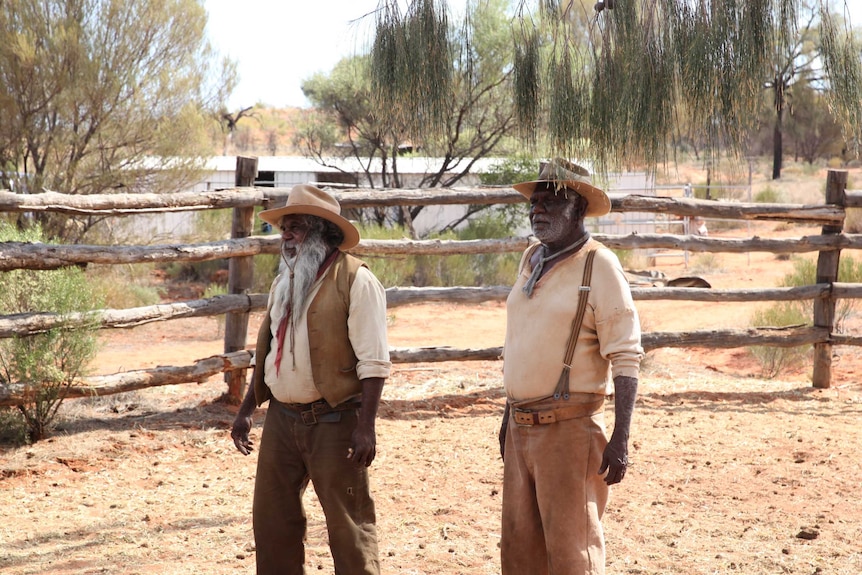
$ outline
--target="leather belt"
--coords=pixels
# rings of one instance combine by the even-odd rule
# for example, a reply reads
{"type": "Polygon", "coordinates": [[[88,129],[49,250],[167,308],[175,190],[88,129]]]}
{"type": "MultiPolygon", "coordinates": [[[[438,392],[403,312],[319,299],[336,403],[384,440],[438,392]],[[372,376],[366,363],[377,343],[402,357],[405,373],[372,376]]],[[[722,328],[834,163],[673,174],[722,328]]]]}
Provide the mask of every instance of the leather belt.
{"type": "Polygon", "coordinates": [[[560,421],[593,415],[601,411],[604,403],[604,398],[592,402],[569,405],[564,407],[535,410],[516,408],[513,409],[513,418],[516,424],[529,426],[550,424],[560,421]]]}
{"type": "Polygon", "coordinates": [[[322,399],[309,403],[286,403],[280,402],[272,398],[272,402],[283,408],[289,414],[302,420],[305,425],[313,425],[319,422],[332,422],[340,420],[340,412],[352,409],[359,409],[361,406],[361,401],[357,400],[349,400],[335,406],[330,406],[326,400],[322,399]]]}

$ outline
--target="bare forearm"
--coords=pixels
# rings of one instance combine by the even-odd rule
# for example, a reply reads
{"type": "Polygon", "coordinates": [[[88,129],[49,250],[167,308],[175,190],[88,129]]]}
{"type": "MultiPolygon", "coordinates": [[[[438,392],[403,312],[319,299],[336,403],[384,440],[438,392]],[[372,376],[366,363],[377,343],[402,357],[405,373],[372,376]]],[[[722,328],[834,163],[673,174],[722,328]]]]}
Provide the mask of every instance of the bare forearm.
{"type": "Polygon", "coordinates": [[[251,417],[257,406],[255,393],[253,384],[248,384],[246,393],[237,413],[237,417],[251,417]]]}
{"type": "Polygon", "coordinates": [[[637,378],[622,376],[617,376],[614,380],[614,406],[615,420],[613,434],[626,441],[628,440],[631,423],[637,395],[638,382],[637,378]]]}
{"type": "Polygon", "coordinates": [[[361,426],[374,427],[385,380],[384,378],[368,378],[361,380],[362,390],[361,398],[362,406],[359,412],[358,424],[361,426]]]}

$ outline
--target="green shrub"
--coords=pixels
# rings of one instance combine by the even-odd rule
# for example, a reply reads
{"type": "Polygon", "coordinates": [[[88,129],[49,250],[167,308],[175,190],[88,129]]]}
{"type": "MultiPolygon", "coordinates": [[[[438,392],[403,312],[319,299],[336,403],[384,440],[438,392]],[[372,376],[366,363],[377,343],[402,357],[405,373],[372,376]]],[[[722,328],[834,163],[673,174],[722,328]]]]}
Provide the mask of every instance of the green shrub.
{"type": "MultiPolygon", "coordinates": [[[[748,351],[760,362],[762,376],[769,379],[773,379],[785,369],[795,367],[804,363],[810,346],[779,347],[769,346],[751,346],[748,351]]],[[[778,302],[778,303],[755,313],[752,318],[752,325],[760,327],[782,327],[811,324],[811,318],[803,313],[801,309],[792,302],[778,302]]]]}
{"type": "MultiPolygon", "coordinates": [[[[783,287],[797,287],[816,284],[816,269],[817,265],[816,260],[797,257],[794,260],[794,266],[792,271],[784,276],[779,285],[783,287]]],[[[857,262],[851,257],[844,255],[839,260],[838,281],[849,283],[862,283],[862,262],[857,262]]],[[[843,331],[844,323],[855,308],[857,299],[841,299],[836,302],[834,321],[834,331],[839,332],[843,331]]],[[[804,300],[789,303],[798,308],[802,314],[809,318],[813,318],[813,300],[804,300]]]]}
{"type": "Polygon", "coordinates": [[[29,432],[26,420],[20,410],[9,407],[0,407],[0,444],[16,446],[26,445],[29,441],[29,432]]]}
{"type": "MultiPolygon", "coordinates": [[[[0,339],[0,383],[22,385],[27,401],[18,407],[28,427],[30,439],[35,441],[44,438],[48,433],[70,385],[83,374],[96,353],[97,341],[95,324],[68,329],[55,328],[43,333],[0,339]]],[[[75,266],[51,271],[14,270],[0,274],[0,314],[14,314],[38,311],[55,313],[61,316],[101,308],[104,302],[87,280],[84,271],[75,266]]],[[[41,230],[35,228],[20,232],[9,225],[0,227],[0,241],[41,241],[41,230]]]]}
{"type": "Polygon", "coordinates": [[[640,269],[649,267],[649,254],[648,254],[642,250],[628,249],[613,249],[613,251],[619,260],[624,269],[640,269]]]}
{"type": "MultiPolygon", "coordinates": [[[[811,325],[813,321],[813,300],[803,300],[800,301],[779,302],[764,310],[759,311],[752,317],[752,325],[781,327],[795,325],[811,325]]],[[[760,363],[764,377],[775,377],[782,369],[796,365],[806,358],[808,346],[784,348],[761,346],[752,346],[750,351],[760,363]]],[[[778,284],[783,287],[797,287],[816,284],[816,260],[797,257],[792,270],[778,284]]],[[[838,281],[852,283],[862,283],[862,263],[857,262],[850,257],[845,256],[839,259],[838,281]]],[[[845,299],[837,301],[833,327],[836,332],[841,332],[847,318],[854,309],[856,300],[845,299]]]]}
{"type": "MultiPolygon", "coordinates": [[[[435,256],[363,256],[363,259],[385,287],[402,286],[462,286],[509,285],[515,281],[520,254],[490,254],[435,256]]],[[[431,235],[431,239],[448,240],[466,240],[508,237],[508,230],[504,214],[489,213],[484,216],[470,221],[463,230],[445,232],[431,235]]],[[[384,228],[376,226],[362,226],[360,230],[362,237],[372,239],[401,239],[410,236],[403,228],[384,228]]]]}
{"type": "MultiPolygon", "coordinates": [[[[361,258],[385,287],[413,285],[413,278],[416,267],[416,257],[406,255],[384,256],[374,256],[368,255],[361,258]]],[[[409,238],[410,234],[403,228],[397,227],[390,228],[371,224],[359,224],[359,230],[362,238],[371,239],[392,240],[409,238]]]]}
{"type": "Polygon", "coordinates": [[[781,193],[769,186],[757,192],[754,197],[754,202],[759,203],[781,203],[781,193]]]}
{"type": "Polygon", "coordinates": [[[94,290],[104,298],[105,306],[109,308],[118,309],[155,305],[162,301],[163,293],[159,288],[151,284],[151,272],[155,268],[154,264],[120,265],[91,265],[87,267],[87,278],[92,284],[94,290]]]}
{"type": "Polygon", "coordinates": [[[723,268],[721,257],[714,253],[707,252],[698,254],[694,259],[691,268],[691,273],[715,273],[720,272],[723,268]]]}
{"type": "Polygon", "coordinates": [[[268,293],[276,276],[277,276],[281,259],[280,255],[274,254],[263,254],[255,256],[254,264],[254,275],[252,285],[252,293],[268,293]]]}
{"type": "Polygon", "coordinates": [[[862,209],[858,208],[845,208],[844,232],[849,233],[858,233],[862,232],[862,209]]]}
{"type": "Polygon", "coordinates": [[[509,186],[516,183],[533,180],[538,173],[539,169],[539,162],[532,158],[527,156],[517,156],[502,160],[490,167],[484,172],[478,174],[480,181],[483,185],[492,185],[509,186]]]}

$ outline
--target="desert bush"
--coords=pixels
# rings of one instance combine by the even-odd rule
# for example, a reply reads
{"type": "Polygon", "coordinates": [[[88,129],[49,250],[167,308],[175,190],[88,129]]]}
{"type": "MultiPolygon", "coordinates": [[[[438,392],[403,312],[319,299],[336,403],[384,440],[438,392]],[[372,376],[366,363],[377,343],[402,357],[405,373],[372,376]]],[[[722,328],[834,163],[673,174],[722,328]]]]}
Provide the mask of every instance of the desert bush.
{"type": "MultiPolygon", "coordinates": [[[[797,366],[803,363],[809,350],[809,346],[780,347],[766,346],[750,346],[749,351],[761,365],[761,376],[770,379],[775,378],[785,369],[797,366]]],[[[794,305],[795,302],[780,302],[765,309],[756,311],[753,316],[751,322],[753,326],[761,326],[781,327],[811,324],[811,316],[806,316],[798,306],[794,305]]]]}
{"type": "MultiPolygon", "coordinates": [[[[781,327],[795,325],[810,325],[813,320],[813,300],[779,302],[763,310],[756,312],[752,318],[751,325],[781,327]]],[[[760,363],[763,375],[772,378],[776,376],[784,369],[796,365],[804,359],[808,350],[808,346],[784,348],[761,346],[754,346],[748,349],[760,363]]],[[[796,287],[815,284],[816,280],[816,260],[796,257],[792,269],[778,284],[783,287],[796,287]]],[[[839,265],[838,282],[862,283],[862,264],[847,256],[840,258],[839,265]]],[[[843,331],[845,322],[854,309],[856,300],[845,299],[837,301],[834,319],[834,331],[839,332],[843,331]]]]}
{"type": "Polygon", "coordinates": [[[533,180],[538,173],[539,169],[539,162],[532,157],[524,156],[514,156],[516,157],[507,158],[491,166],[484,172],[478,174],[480,182],[484,185],[498,185],[509,186],[515,183],[533,180]]]}
{"type": "Polygon", "coordinates": [[[862,209],[858,208],[846,208],[845,210],[844,231],[848,233],[858,233],[862,232],[862,209]]]}
{"type": "Polygon", "coordinates": [[[27,424],[20,410],[10,407],[0,407],[0,444],[16,446],[26,445],[29,441],[29,434],[27,424]]]}
{"type": "MultiPolygon", "coordinates": [[[[363,259],[385,287],[410,285],[415,286],[460,286],[509,285],[515,281],[520,254],[479,254],[473,255],[430,256],[363,256],[363,259]]],[[[463,229],[433,234],[431,239],[450,240],[465,240],[507,237],[509,228],[506,214],[490,213],[470,221],[463,229]]],[[[359,227],[362,237],[373,239],[398,239],[410,236],[403,228],[392,228],[365,225],[359,227]]]]}
{"type": "Polygon", "coordinates": [[[829,158],[827,162],[827,167],[831,169],[841,169],[845,164],[844,160],[840,157],[832,156],[834,157],[829,158]]]}
{"type": "MultiPolygon", "coordinates": [[[[817,262],[812,259],[795,257],[792,271],[785,275],[778,284],[783,287],[796,287],[815,284],[817,262]]],[[[848,256],[842,256],[839,261],[838,282],[862,283],[862,262],[858,262],[848,256]]],[[[849,299],[841,299],[836,302],[834,321],[834,328],[836,332],[842,332],[846,320],[855,309],[857,300],[849,299]]],[[[808,300],[787,303],[800,309],[800,314],[808,318],[813,318],[813,301],[808,300]]]]}
{"type": "Polygon", "coordinates": [[[754,197],[754,202],[759,203],[781,203],[781,193],[770,186],[767,187],[757,192],[754,197]]]}
{"type": "MultiPolygon", "coordinates": [[[[412,256],[401,255],[393,256],[382,256],[366,255],[361,258],[385,287],[412,285],[416,264],[416,258],[412,256]]],[[[410,237],[409,233],[402,227],[388,227],[369,224],[359,224],[358,227],[362,238],[373,239],[387,239],[392,240],[410,237]]]]}
{"type": "Polygon", "coordinates": [[[691,271],[693,273],[715,273],[721,271],[723,268],[721,257],[714,253],[707,253],[698,254],[692,262],[691,271]]]}
{"type": "Polygon", "coordinates": [[[127,265],[88,265],[87,270],[87,278],[93,284],[93,289],[103,297],[106,308],[120,309],[159,304],[163,295],[162,291],[151,283],[151,274],[155,268],[155,264],[129,264],[127,265]]]}
{"type": "MultiPolygon", "coordinates": [[[[96,322],[92,325],[72,328],[55,328],[43,333],[0,339],[0,383],[24,385],[26,400],[19,408],[27,425],[30,439],[36,442],[47,435],[71,383],[83,374],[97,352],[96,322]]],[[[11,314],[40,311],[63,315],[97,309],[103,306],[103,300],[88,281],[83,270],[75,266],[51,271],[27,270],[13,270],[0,275],[0,314],[11,314]]],[[[2,226],[0,230],[0,241],[42,241],[41,230],[37,227],[21,232],[10,226],[2,226]]]]}
{"type": "MultiPolygon", "coordinates": [[[[183,236],[182,241],[186,243],[199,243],[230,239],[233,211],[229,209],[203,210],[194,213],[194,231],[183,236]]],[[[194,262],[173,262],[159,265],[159,269],[163,271],[168,280],[180,282],[199,282],[207,284],[217,282],[217,278],[229,267],[228,259],[211,260],[194,262]]],[[[256,224],[262,221],[255,219],[256,224]]]]}
{"type": "Polygon", "coordinates": [[[649,267],[649,257],[643,250],[621,249],[612,249],[612,250],[619,260],[624,269],[641,269],[649,267]]]}

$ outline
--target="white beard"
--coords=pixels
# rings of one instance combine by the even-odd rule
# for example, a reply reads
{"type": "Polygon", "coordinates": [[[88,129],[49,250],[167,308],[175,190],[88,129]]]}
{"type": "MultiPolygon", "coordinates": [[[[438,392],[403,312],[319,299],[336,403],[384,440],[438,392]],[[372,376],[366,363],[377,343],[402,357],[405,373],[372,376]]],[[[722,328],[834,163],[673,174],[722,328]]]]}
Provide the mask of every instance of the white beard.
{"type": "Polygon", "coordinates": [[[310,233],[298,249],[296,256],[288,259],[282,254],[283,259],[281,269],[281,275],[275,289],[273,305],[282,310],[289,305],[292,311],[292,317],[303,312],[311,287],[314,283],[320,266],[326,257],[327,247],[321,236],[317,234],[310,233]]]}

